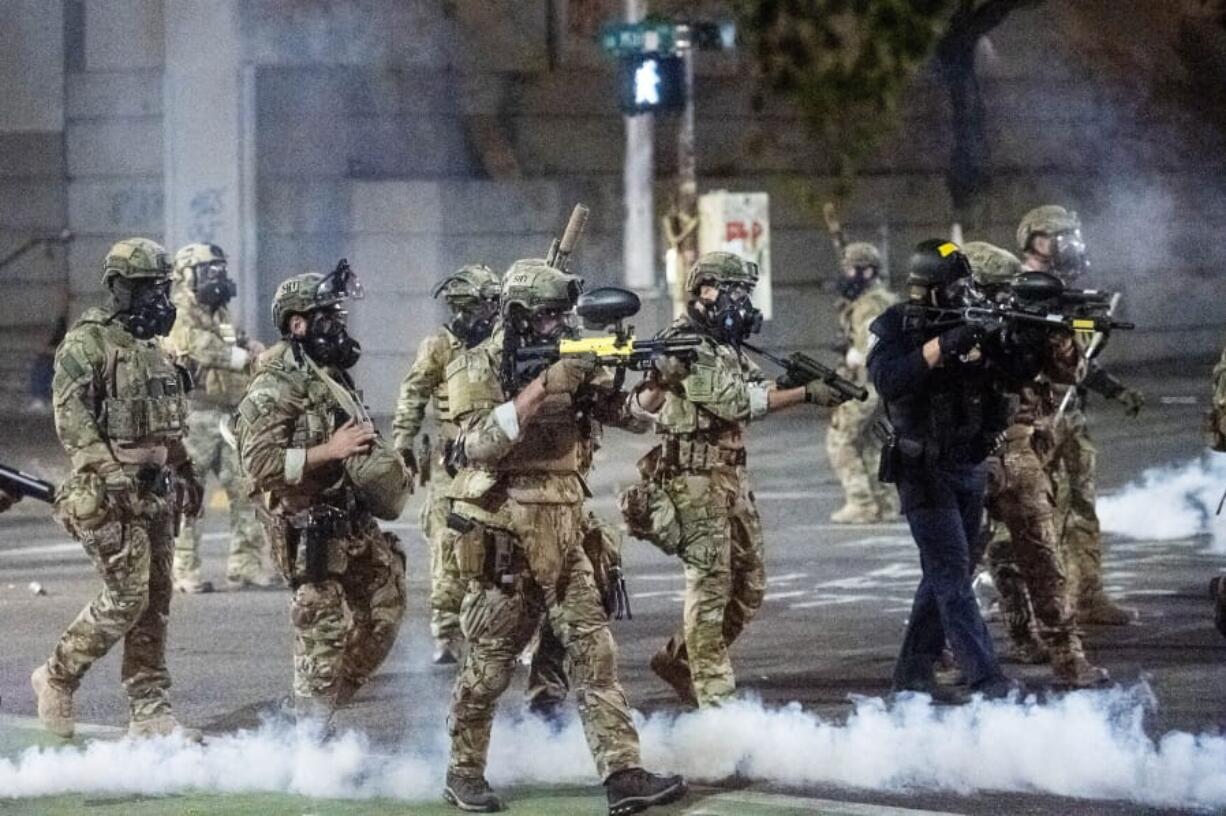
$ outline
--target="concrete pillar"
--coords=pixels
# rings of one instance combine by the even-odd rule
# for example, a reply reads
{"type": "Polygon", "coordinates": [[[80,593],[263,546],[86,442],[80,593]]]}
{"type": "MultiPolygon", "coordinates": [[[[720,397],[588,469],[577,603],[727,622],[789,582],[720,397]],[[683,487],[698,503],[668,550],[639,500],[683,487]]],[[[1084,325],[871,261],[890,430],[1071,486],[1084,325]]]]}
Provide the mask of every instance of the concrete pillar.
{"type": "Polygon", "coordinates": [[[250,96],[251,72],[243,70],[238,0],[164,0],[165,58],[163,97],[165,220],[165,244],[172,253],[187,242],[217,243],[229,256],[232,275],[237,279],[239,292],[234,311],[243,327],[255,335],[264,328],[254,315],[258,289],[252,225],[244,224],[244,217],[251,212],[254,191],[249,140],[252,113],[250,96]]]}

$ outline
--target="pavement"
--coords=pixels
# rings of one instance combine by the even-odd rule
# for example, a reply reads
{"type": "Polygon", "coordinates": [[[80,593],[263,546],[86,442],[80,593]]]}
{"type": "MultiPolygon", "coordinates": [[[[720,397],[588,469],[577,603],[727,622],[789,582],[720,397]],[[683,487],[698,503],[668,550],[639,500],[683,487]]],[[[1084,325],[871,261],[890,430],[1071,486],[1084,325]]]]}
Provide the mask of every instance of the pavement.
{"type": "MultiPolygon", "coordinates": [[[[858,699],[888,694],[890,672],[920,570],[913,545],[902,522],[844,528],[827,520],[842,498],[823,451],[824,419],[807,405],[751,428],[750,467],[767,541],[769,586],[762,612],[732,651],[740,689],[773,710],[790,704],[835,726],[848,721],[858,699]]],[[[47,508],[27,501],[0,519],[0,618],[5,633],[0,658],[0,813],[404,813],[453,813],[435,800],[332,800],[279,794],[216,794],[188,791],[152,797],[121,792],[73,794],[27,799],[4,798],[4,767],[30,746],[59,744],[30,726],[35,707],[27,678],[65,626],[97,589],[97,578],[82,552],[50,518],[47,508]]],[[[1174,730],[1218,736],[1226,707],[1226,643],[1214,628],[1205,586],[1224,560],[1208,551],[1206,536],[1171,541],[1109,540],[1106,577],[1109,591],[1142,615],[1135,626],[1087,630],[1088,652],[1124,686],[1147,682],[1155,702],[1144,714],[1144,732],[1154,738],[1174,730]]],[[[171,614],[168,657],[177,716],[213,737],[259,726],[289,689],[291,642],[286,589],[175,597],[171,614]]],[[[992,781],[962,786],[893,780],[887,785],[804,782],[768,772],[758,775],[738,771],[701,787],[665,813],[720,814],[822,813],[863,816],[911,813],[1131,814],[1168,812],[1138,804],[1105,787],[1105,796],[1059,795],[1072,788],[992,781]]],[[[417,740],[438,744],[453,673],[431,665],[427,621],[428,557],[416,525],[419,495],[391,528],[401,536],[408,552],[410,608],[399,641],[381,672],[339,719],[341,728],[363,732],[370,752],[397,752],[417,740]]],[[[1199,429],[1209,371],[1185,370],[1174,376],[1151,375],[1140,379],[1151,405],[1136,421],[1101,403],[1092,413],[1104,494],[1117,490],[1148,467],[1196,458],[1204,451],[1199,429]]],[[[683,580],[677,561],[631,540],[625,554],[634,618],[612,624],[620,649],[620,673],[631,703],[646,716],[673,711],[672,694],[646,669],[650,656],[680,623],[683,580]]],[[[48,418],[26,416],[0,423],[0,461],[59,480],[67,469],[48,418]]],[[[593,784],[570,779],[561,787],[533,783],[505,788],[515,813],[603,813],[602,791],[593,784]]],[[[76,696],[78,720],[110,727],[127,723],[117,651],[95,665],[76,696]]],[[[615,520],[615,488],[634,479],[634,462],[650,440],[609,431],[592,480],[594,509],[615,520]]],[[[224,586],[225,516],[215,508],[206,521],[205,576],[224,586]]],[[[1047,686],[1044,668],[1010,666],[1008,671],[1042,692],[1047,686]]],[[[522,678],[503,696],[502,711],[518,710],[522,678]]],[[[85,740],[112,739],[104,729],[85,740]]]]}

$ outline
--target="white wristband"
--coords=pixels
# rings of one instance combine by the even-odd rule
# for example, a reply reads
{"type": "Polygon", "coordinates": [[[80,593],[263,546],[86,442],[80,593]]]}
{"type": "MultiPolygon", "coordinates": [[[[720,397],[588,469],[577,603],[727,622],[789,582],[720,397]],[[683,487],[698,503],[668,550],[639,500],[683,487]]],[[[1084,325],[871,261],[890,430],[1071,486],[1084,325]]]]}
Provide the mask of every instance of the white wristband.
{"type": "Polygon", "coordinates": [[[513,401],[507,401],[497,406],[493,412],[495,421],[510,441],[515,442],[520,434],[517,412],[513,401]]]}

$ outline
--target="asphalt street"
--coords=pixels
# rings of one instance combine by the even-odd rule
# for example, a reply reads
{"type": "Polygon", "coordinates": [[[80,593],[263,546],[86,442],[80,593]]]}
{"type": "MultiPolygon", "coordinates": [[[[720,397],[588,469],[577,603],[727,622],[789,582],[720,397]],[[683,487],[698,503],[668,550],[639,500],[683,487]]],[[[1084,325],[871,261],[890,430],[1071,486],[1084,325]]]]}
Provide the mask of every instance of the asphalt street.
{"type": "MultiPolygon", "coordinates": [[[[845,528],[827,521],[842,499],[822,446],[825,419],[805,405],[751,428],[750,468],[767,541],[769,588],[763,611],[732,651],[740,688],[772,706],[797,701],[807,710],[837,721],[851,711],[853,696],[884,696],[919,571],[915,550],[902,522],[845,528]]],[[[1177,541],[1110,540],[1107,559],[1108,590],[1142,614],[1136,626],[1087,630],[1088,652],[1124,684],[1147,679],[1158,701],[1146,719],[1146,732],[1156,736],[1172,729],[1217,733],[1226,711],[1226,642],[1213,628],[1205,584],[1223,563],[1199,537],[1177,541]]],[[[253,725],[288,691],[291,672],[287,590],[175,596],[168,644],[174,703],[180,719],[215,734],[253,725]]],[[[46,655],[60,632],[97,588],[88,560],[51,519],[47,508],[28,501],[0,519],[0,612],[4,647],[0,652],[0,691],[4,713],[31,716],[34,712],[28,674],[46,655]]],[[[428,558],[416,525],[419,495],[394,526],[408,551],[410,607],[398,644],[380,674],[341,718],[342,726],[363,729],[377,746],[399,745],[416,730],[438,733],[453,674],[430,664],[427,619],[428,558]]],[[[1094,435],[1101,449],[1101,490],[1109,494],[1151,466],[1197,457],[1203,448],[1199,427],[1208,371],[1188,370],[1181,377],[1145,378],[1151,406],[1135,421],[1100,403],[1092,410],[1094,435]]],[[[680,621],[683,582],[679,564],[642,543],[628,540],[625,553],[634,619],[613,623],[620,650],[620,672],[632,704],[647,713],[672,707],[672,696],[647,668],[648,659],[680,621]]],[[[798,786],[785,790],[809,796],[950,812],[1006,812],[1080,814],[1153,812],[1125,802],[1076,800],[1040,793],[878,792],[798,786]]],[[[59,479],[67,467],[46,417],[8,420],[0,429],[0,460],[59,479]]],[[[592,480],[594,509],[615,520],[614,492],[634,477],[633,464],[651,440],[609,431],[592,480]]],[[[116,652],[95,667],[76,696],[79,720],[121,726],[127,718],[116,652]]],[[[226,544],[222,513],[213,509],[207,521],[205,576],[221,584],[226,544]]],[[[1012,666],[1010,672],[1043,689],[1045,669],[1012,666]]],[[[519,706],[518,685],[504,699],[504,707],[519,706]]],[[[736,785],[780,791],[742,778],[736,785]]]]}

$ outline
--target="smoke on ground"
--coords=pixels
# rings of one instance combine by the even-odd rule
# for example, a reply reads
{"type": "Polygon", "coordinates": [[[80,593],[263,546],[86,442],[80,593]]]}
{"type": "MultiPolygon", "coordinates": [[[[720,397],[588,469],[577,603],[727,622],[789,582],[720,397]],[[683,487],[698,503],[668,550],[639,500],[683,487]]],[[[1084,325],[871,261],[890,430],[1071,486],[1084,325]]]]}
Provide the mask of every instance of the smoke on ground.
{"type": "MultiPolygon", "coordinates": [[[[904,698],[890,705],[877,698],[858,699],[846,722],[826,721],[794,705],[771,709],[751,699],[696,713],[651,716],[640,722],[644,762],[650,768],[682,772],[695,781],[717,781],[731,775],[789,786],[823,785],[895,792],[930,788],[958,792],[1021,791],[1169,806],[1226,807],[1226,737],[1173,732],[1155,740],[1146,735],[1142,722],[1153,701],[1147,686],[1132,689],[1074,693],[1043,703],[979,702],[956,708],[933,707],[924,697],[904,698]]],[[[283,792],[316,797],[422,799],[437,798],[446,766],[437,734],[424,735],[429,751],[378,755],[360,735],[349,733],[324,744],[298,737],[292,728],[268,724],[261,730],[211,738],[204,747],[167,739],[139,743],[96,740],[83,747],[31,748],[13,759],[0,759],[0,796],[29,797],[68,792],[166,794],[190,790],[225,792],[283,792]]],[[[542,721],[500,719],[495,727],[489,777],[497,788],[528,784],[595,784],[597,780],[579,725],[573,718],[556,734],[542,721]]]]}
{"type": "Polygon", "coordinates": [[[1211,548],[1216,553],[1226,553],[1226,517],[1217,517],[1216,512],[1226,486],[1226,456],[1206,452],[1197,460],[1146,469],[1140,478],[1112,495],[1099,498],[1097,505],[1101,526],[1104,531],[1139,540],[1175,540],[1208,534],[1211,548]]]}

